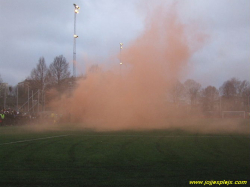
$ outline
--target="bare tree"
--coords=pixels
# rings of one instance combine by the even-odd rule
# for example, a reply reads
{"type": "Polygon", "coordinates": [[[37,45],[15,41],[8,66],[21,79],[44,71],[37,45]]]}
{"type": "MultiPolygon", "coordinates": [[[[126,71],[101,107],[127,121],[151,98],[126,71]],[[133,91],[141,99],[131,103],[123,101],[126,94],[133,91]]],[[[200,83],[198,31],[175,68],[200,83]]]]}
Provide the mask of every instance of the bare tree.
{"type": "Polygon", "coordinates": [[[219,88],[220,92],[220,93],[223,97],[227,97],[227,98],[236,96],[240,96],[241,94],[242,87],[241,85],[241,81],[237,80],[239,79],[233,78],[232,79],[225,81],[221,87],[219,88]]]}
{"type": "Polygon", "coordinates": [[[215,107],[215,103],[219,100],[219,91],[213,86],[209,86],[207,87],[201,91],[201,100],[203,105],[203,109],[206,111],[213,111],[215,107]]]}
{"type": "Polygon", "coordinates": [[[222,96],[227,97],[235,96],[236,94],[236,89],[233,84],[233,83],[229,81],[225,81],[227,82],[224,82],[222,86],[220,88],[220,92],[222,96]]]}
{"type": "Polygon", "coordinates": [[[2,79],[0,74],[0,102],[1,100],[0,106],[2,105],[4,109],[6,106],[6,100],[8,93],[8,84],[3,82],[3,81],[2,79]]]}
{"type": "Polygon", "coordinates": [[[241,81],[235,78],[232,78],[232,79],[225,81],[221,87],[220,88],[220,93],[222,96],[223,109],[226,110],[245,110],[246,106],[247,107],[250,94],[250,86],[249,82],[245,80],[243,81],[241,81]]]}
{"type": "Polygon", "coordinates": [[[241,82],[239,86],[239,95],[242,97],[249,97],[250,95],[250,85],[249,81],[244,80],[244,81],[241,82]]]}
{"type": "Polygon", "coordinates": [[[44,57],[40,57],[37,66],[31,72],[30,77],[28,77],[28,79],[30,83],[32,88],[36,90],[37,89],[44,90],[48,82],[48,69],[46,65],[44,57]]]}
{"type": "Polygon", "coordinates": [[[179,81],[177,80],[176,82],[169,91],[168,94],[169,98],[171,99],[173,103],[178,104],[180,100],[184,95],[184,93],[185,89],[183,84],[179,81]]]}
{"type": "Polygon", "coordinates": [[[65,57],[62,56],[64,55],[60,55],[60,56],[55,57],[53,62],[49,67],[49,74],[50,84],[59,86],[60,87],[65,80],[70,77],[69,64],[67,62],[65,57]]]}
{"type": "Polygon", "coordinates": [[[201,84],[191,79],[189,79],[185,81],[184,84],[185,89],[187,96],[191,103],[191,105],[197,104],[196,103],[198,100],[201,88],[201,84]]]}
{"type": "Polygon", "coordinates": [[[4,83],[1,77],[1,74],[0,76],[0,97],[4,97],[7,92],[8,94],[8,90],[6,86],[9,84],[5,83],[4,83]]]}
{"type": "Polygon", "coordinates": [[[241,97],[243,98],[243,102],[244,104],[245,110],[248,110],[249,112],[250,104],[250,85],[249,81],[244,80],[243,82],[242,80],[241,87],[241,97]]]}

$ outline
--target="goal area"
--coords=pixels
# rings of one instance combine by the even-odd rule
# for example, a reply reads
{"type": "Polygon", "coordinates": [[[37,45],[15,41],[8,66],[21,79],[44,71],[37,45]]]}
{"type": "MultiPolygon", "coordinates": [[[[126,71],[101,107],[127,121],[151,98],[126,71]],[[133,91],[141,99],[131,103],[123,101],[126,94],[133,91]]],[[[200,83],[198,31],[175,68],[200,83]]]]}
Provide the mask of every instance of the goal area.
{"type": "Polygon", "coordinates": [[[244,111],[222,111],[222,118],[246,118],[246,112],[244,111]]]}

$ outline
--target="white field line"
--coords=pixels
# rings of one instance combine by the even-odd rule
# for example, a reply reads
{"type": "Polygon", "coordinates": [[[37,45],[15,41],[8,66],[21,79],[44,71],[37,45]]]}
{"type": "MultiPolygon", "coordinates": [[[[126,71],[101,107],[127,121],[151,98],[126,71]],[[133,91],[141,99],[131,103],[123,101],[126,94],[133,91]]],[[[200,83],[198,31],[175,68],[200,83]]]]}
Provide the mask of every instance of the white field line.
{"type": "Polygon", "coordinates": [[[60,136],[55,136],[40,138],[34,139],[24,140],[12,142],[5,143],[1,143],[0,145],[16,144],[18,143],[29,142],[41,140],[50,139],[62,137],[69,136],[71,135],[58,135],[60,136]]]}
{"type": "MultiPolygon", "coordinates": [[[[156,136],[152,135],[80,135],[78,136],[92,137],[90,136],[95,137],[156,137],[173,138],[212,138],[229,137],[233,137],[229,135],[203,135],[193,136],[195,135],[191,136],[187,136],[175,135],[177,136],[171,135],[173,136],[169,135],[170,136],[166,135],[160,135],[156,136]]],[[[249,138],[250,138],[250,137],[246,137],[249,138]]]]}
{"type": "MultiPolygon", "coordinates": [[[[159,136],[143,135],[79,135],[77,136],[88,137],[151,137],[168,138],[214,138],[229,137],[233,137],[229,135],[208,135],[200,136],[202,135],[196,136],[179,136],[181,135],[173,136],[163,136],[165,135],[159,136]]],[[[54,136],[41,138],[25,140],[18,141],[5,143],[0,144],[0,146],[2,145],[15,144],[19,143],[35,141],[47,139],[59,138],[60,137],[70,136],[73,134],[68,134],[70,135],[66,135],[54,136]]],[[[250,136],[243,136],[246,138],[250,138],[250,136]]]]}
{"type": "MultiPolygon", "coordinates": [[[[87,137],[139,137],[144,138],[142,137],[147,138],[172,138],[170,139],[179,138],[231,138],[233,137],[229,135],[196,135],[198,136],[193,135],[187,136],[189,135],[183,136],[179,135],[173,136],[175,135],[157,135],[159,136],[155,135],[156,136],[152,135],[80,135],[78,136],[87,137]]],[[[250,136],[242,136],[238,135],[240,136],[232,136],[234,137],[241,137],[245,138],[250,139],[250,136]]],[[[74,135],[77,136],[79,135],[74,135]]]]}

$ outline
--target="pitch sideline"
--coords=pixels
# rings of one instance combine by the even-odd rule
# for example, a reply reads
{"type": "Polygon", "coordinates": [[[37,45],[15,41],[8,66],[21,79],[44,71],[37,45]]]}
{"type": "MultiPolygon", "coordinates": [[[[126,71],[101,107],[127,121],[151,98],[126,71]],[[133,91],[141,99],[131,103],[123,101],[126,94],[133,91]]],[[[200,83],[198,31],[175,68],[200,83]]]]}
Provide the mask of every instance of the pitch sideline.
{"type": "MultiPolygon", "coordinates": [[[[215,138],[228,137],[232,137],[229,135],[206,135],[200,136],[202,135],[196,136],[183,136],[179,135],[175,136],[159,136],[161,135],[157,136],[137,135],[82,135],[80,136],[91,137],[98,137],[96,136],[102,137],[100,136],[106,137],[108,136],[113,137],[111,136],[115,137],[119,136],[120,137],[152,137],[169,138],[215,138]]],[[[24,140],[12,142],[2,143],[1,142],[0,146],[3,145],[16,144],[18,143],[29,142],[41,140],[57,138],[69,136],[72,136],[72,134],[66,134],[68,135],[63,135],[47,137],[34,139],[24,140]]],[[[246,137],[246,138],[250,138],[250,137],[246,137]]]]}
{"type": "Polygon", "coordinates": [[[1,143],[0,146],[3,145],[15,144],[19,143],[28,142],[42,140],[46,139],[50,139],[62,137],[70,136],[70,134],[66,135],[63,135],[55,136],[40,138],[34,139],[24,140],[12,142],[5,143],[1,143]]]}

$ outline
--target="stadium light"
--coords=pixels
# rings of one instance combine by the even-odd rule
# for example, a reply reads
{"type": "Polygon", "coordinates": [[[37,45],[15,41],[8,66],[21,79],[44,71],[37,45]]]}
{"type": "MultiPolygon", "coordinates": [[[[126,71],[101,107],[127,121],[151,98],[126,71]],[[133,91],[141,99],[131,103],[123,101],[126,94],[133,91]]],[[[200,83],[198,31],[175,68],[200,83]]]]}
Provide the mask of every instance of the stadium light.
{"type": "Polygon", "coordinates": [[[80,9],[80,7],[78,5],[74,4],[73,4],[75,7],[75,9],[80,9]]]}
{"type": "Polygon", "coordinates": [[[74,4],[73,4],[75,8],[74,12],[75,10],[75,13],[79,13],[79,11],[80,7],[78,5],[74,4]]]}

